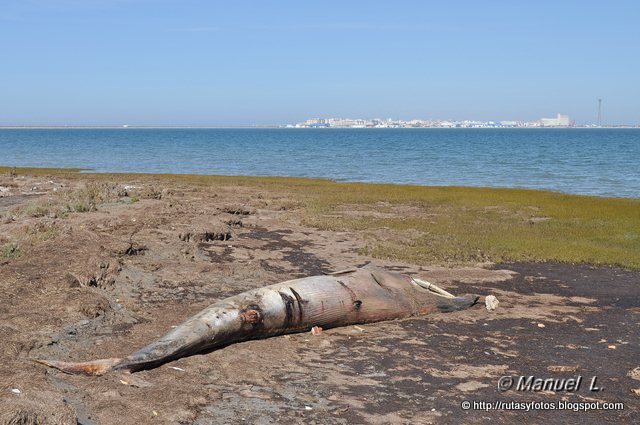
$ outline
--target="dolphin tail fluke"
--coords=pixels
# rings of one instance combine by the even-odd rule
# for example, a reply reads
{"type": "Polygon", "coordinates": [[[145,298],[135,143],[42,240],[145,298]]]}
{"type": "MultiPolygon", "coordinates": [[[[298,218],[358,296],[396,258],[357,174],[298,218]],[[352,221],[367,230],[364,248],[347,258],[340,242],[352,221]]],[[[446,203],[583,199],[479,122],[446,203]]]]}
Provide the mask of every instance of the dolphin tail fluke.
{"type": "Polygon", "coordinates": [[[460,297],[447,298],[443,298],[438,304],[438,309],[442,312],[448,312],[464,310],[471,307],[477,303],[480,297],[478,295],[470,294],[466,294],[460,297]]]}

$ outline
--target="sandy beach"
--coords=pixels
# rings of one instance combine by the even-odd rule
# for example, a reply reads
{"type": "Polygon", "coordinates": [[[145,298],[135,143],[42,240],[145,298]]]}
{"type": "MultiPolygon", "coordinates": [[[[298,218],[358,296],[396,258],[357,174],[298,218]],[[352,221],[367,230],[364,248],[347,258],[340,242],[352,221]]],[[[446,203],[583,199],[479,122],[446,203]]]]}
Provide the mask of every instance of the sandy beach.
{"type": "MultiPolygon", "coordinates": [[[[536,422],[632,423],[640,403],[640,348],[637,341],[640,324],[640,273],[632,267],[593,266],[587,262],[529,261],[495,262],[489,253],[458,257],[444,253],[430,261],[387,255],[392,247],[411,244],[416,231],[409,223],[403,231],[384,225],[385,220],[427,216],[414,204],[377,199],[369,209],[344,203],[310,217],[310,207],[299,196],[303,183],[225,178],[211,180],[173,176],[7,172],[0,176],[0,331],[2,337],[0,371],[0,423],[137,424],[273,423],[372,424],[400,423],[423,424],[531,421],[531,413],[515,410],[482,411],[461,409],[462,402],[623,402],[625,410],[577,412],[571,410],[537,411],[536,422]],[[240,292],[294,278],[324,273],[370,263],[425,279],[456,293],[494,294],[500,301],[497,311],[488,312],[482,304],[461,312],[326,330],[319,335],[303,333],[236,344],[214,352],[183,358],[154,369],[131,374],[113,373],[100,377],[70,376],[31,362],[32,357],[76,361],[127,355],[215,301],[240,292]],[[498,391],[498,379],[504,375],[567,379],[582,375],[585,382],[577,393],[498,391]],[[367,218],[368,228],[329,225],[334,220],[349,223],[367,218]],[[602,391],[589,391],[588,382],[595,376],[602,391]]],[[[524,225],[531,227],[553,219],[533,212],[524,225]]]]}

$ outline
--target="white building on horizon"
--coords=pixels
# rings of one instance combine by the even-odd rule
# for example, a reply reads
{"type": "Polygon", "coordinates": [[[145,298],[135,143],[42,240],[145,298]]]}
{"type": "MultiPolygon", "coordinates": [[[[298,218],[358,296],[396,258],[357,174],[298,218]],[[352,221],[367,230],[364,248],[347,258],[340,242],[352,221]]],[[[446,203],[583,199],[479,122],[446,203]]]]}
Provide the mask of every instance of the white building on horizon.
{"type": "Polygon", "coordinates": [[[540,126],[545,127],[567,127],[571,125],[571,121],[569,116],[558,113],[556,118],[541,118],[539,121],[540,126]]]}

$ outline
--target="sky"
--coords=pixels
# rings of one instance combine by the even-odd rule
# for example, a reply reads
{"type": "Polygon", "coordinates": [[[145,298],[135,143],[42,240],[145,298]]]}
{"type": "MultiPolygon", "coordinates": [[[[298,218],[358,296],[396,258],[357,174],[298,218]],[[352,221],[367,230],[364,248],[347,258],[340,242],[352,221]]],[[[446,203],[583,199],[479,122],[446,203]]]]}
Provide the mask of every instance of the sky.
{"type": "Polygon", "coordinates": [[[239,0],[0,0],[0,125],[156,125],[199,126],[270,125],[293,123],[315,117],[434,119],[533,120],[562,113],[570,115],[579,124],[596,122],[598,97],[603,99],[603,124],[640,124],[640,1],[475,1],[343,0],[339,1],[239,0]]]}

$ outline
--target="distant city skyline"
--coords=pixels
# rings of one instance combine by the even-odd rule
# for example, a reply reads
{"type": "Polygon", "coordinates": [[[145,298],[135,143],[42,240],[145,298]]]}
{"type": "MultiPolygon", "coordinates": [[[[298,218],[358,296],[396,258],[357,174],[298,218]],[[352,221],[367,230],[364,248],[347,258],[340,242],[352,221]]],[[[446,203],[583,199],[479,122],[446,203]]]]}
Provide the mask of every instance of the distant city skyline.
{"type": "Polygon", "coordinates": [[[31,0],[4,0],[0,13],[0,47],[3,52],[3,65],[0,69],[0,126],[221,126],[282,125],[301,122],[311,117],[401,117],[405,119],[490,121],[496,119],[529,122],[564,112],[579,125],[640,125],[640,58],[635,53],[640,35],[640,3],[624,0],[608,6],[602,2],[569,0],[561,2],[542,0],[533,5],[495,0],[485,2],[463,1],[440,3],[417,1],[326,1],[321,4],[286,0],[275,2],[232,2],[193,0],[31,0]]]}
{"type": "Polygon", "coordinates": [[[354,118],[311,118],[299,123],[289,124],[285,127],[292,128],[541,128],[550,127],[561,128],[576,127],[575,121],[569,116],[558,113],[555,117],[551,118],[544,117],[534,121],[504,120],[440,120],[376,118],[372,119],[354,118]]]}

